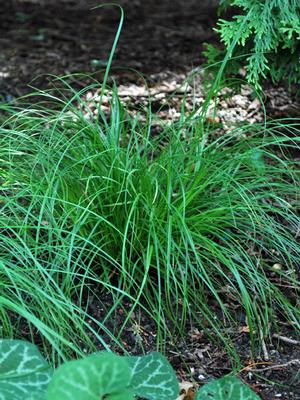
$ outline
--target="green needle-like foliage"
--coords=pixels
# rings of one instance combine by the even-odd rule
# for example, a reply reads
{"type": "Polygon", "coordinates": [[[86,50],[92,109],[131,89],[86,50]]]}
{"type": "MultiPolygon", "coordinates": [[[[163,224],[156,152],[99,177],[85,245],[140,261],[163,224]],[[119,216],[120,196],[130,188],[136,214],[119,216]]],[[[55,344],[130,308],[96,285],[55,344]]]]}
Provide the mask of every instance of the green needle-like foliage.
{"type": "Polygon", "coordinates": [[[250,327],[252,342],[268,334],[278,317],[292,321],[295,329],[299,329],[300,315],[296,294],[299,287],[299,246],[296,237],[299,226],[299,191],[299,169],[290,154],[299,150],[299,122],[293,120],[273,122],[266,126],[244,126],[220,137],[204,129],[202,121],[185,117],[184,110],[180,122],[164,127],[161,135],[151,136],[151,111],[145,122],[137,117],[130,118],[114,94],[109,117],[102,114],[100,106],[98,118],[89,118],[88,105],[82,99],[83,90],[68,100],[41,92],[41,101],[26,109],[6,107],[7,118],[0,128],[0,311],[5,335],[12,335],[18,323],[29,327],[33,336],[38,332],[44,340],[46,350],[52,349],[55,355],[82,354],[83,346],[92,350],[96,341],[102,341],[103,332],[118,341],[106,324],[116,306],[128,298],[133,307],[124,309],[128,320],[133,310],[139,306],[156,322],[160,335],[168,330],[166,320],[171,321],[178,332],[183,332],[188,321],[204,326],[227,344],[229,351],[233,351],[225,338],[232,327],[240,326],[241,315],[250,327]],[[108,293],[114,298],[110,315],[99,319],[90,315],[87,305],[90,298],[97,302],[108,293]],[[282,263],[282,269],[271,269],[274,263],[282,263]]]}

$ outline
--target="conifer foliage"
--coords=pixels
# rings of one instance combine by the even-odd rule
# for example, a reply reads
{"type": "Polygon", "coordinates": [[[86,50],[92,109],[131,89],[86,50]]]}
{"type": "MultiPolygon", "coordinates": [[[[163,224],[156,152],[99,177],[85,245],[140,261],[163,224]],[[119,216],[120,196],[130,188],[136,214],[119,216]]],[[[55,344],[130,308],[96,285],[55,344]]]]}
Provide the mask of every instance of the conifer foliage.
{"type": "MultiPolygon", "coordinates": [[[[225,8],[233,6],[239,15],[236,15],[230,20],[219,19],[217,30],[227,50],[232,49],[231,56],[235,57],[244,56],[245,66],[247,73],[247,80],[257,88],[260,88],[261,79],[265,78],[269,75],[275,83],[283,79],[288,81],[290,85],[296,83],[300,83],[300,0],[221,0],[221,8],[225,8]],[[231,45],[236,41],[236,46],[231,45]]],[[[213,56],[212,50],[209,54],[213,56]]]]}

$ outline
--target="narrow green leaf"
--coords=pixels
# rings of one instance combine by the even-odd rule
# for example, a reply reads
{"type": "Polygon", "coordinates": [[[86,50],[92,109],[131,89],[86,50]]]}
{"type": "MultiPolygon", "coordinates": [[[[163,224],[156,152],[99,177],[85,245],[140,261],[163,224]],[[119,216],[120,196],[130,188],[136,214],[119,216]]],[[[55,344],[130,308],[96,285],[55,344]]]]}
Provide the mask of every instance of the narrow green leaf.
{"type": "Polygon", "coordinates": [[[245,385],[242,381],[235,377],[225,377],[220,379],[213,381],[203,386],[197,393],[195,400],[251,400],[259,400],[259,397],[251,390],[249,386],[245,385]]]}
{"type": "Polygon", "coordinates": [[[46,390],[52,375],[52,370],[40,353],[36,346],[30,343],[15,340],[4,339],[0,341],[0,400],[42,400],[46,398],[46,390]]]}
{"type": "Polygon", "coordinates": [[[176,399],[179,393],[179,386],[174,371],[166,358],[159,353],[154,352],[145,356],[137,357],[125,357],[131,368],[131,380],[130,385],[135,395],[150,400],[169,400],[176,399]]]}

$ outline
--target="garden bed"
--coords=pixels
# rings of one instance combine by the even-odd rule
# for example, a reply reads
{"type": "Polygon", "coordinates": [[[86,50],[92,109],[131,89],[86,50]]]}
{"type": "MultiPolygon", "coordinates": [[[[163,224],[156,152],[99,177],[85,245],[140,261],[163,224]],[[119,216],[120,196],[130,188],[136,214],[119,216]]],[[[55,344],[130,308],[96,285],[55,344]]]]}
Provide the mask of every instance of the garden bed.
{"type": "MultiPolygon", "coordinates": [[[[205,59],[201,54],[203,42],[216,43],[217,38],[212,29],[216,21],[216,11],[209,1],[199,7],[199,1],[158,1],[144,2],[136,1],[119,1],[125,12],[125,24],[114,60],[109,83],[117,82],[120,98],[129,114],[135,116],[138,110],[141,120],[150,103],[157,120],[157,130],[162,124],[171,124],[179,121],[181,104],[184,98],[187,112],[193,112],[205,102],[205,91],[203,87],[203,75],[199,68],[205,59]]],[[[49,79],[44,74],[59,76],[77,73],[93,73],[97,80],[102,78],[98,70],[106,65],[119,20],[119,10],[115,8],[90,11],[87,3],[66,1],[41,3],[30,1],[5,1],[0,19],[0,95],[7,101],[31,91],[27,84],[44,89],[49,87],[49,79]]],[[[260,348],[253,358],[250,346],[249,331],[245,316],[241,314],[241,323],[236,332],[229,332],[241,359],[240,377],[246,380],[263,399],[300,399],[300,344],[299,339],[286,321],[279,321],[280,330],[270,332],[270,341],[260,348]]],[[[163,341],[164,349],[181,380],[201,384],[214,377],[219,377],[231,371],[232,365],[225,351],[207,336],[207,332],[194,325],[186,328],[186,335],[182,337],[168,337],[163,341]]],[[[220,128],[215,131],[220,137],[245,121],[254,124],[264,122],[265,114],[261,102],[253,98],[250,88],[245,84],[241,93],[228,96],[227,88],[220,95],[216,110],[212,107],[206,122],[220,128]]],[[[125,351],[136,353],[153,350],[156,346],[157,332],[152,320],[138,307],[131,316],[120,339],[125,351]]],[[[268,119],[299,117],[299,104],[294,96],[283,87],[277,87],[267,84],[264,93],[268,119]]],[[[90,316],[98,320],[105,317],[105,310],[110,308],[112,300],[109,296],[100,301],[97,296],[84,299],[90,316]]],[[[108,322],[107,326],[115,334],[125,321],[124,309],[119,307],[108,322]]],[[[89,112],[95,117],[100,91],[96,88],[84,94],[84,100],[89,106],[89,112]]],[[[33,334],[38,345],[40,340],[38,330],[29,333],[27,324],[21,325],[15,335],[29,338],[33,334]]],[[[70,79],[76,88],[82,88],[92,80],[84,76],[74,76],[70,79]]],[[[102,111],[109,114],[110,94],[108,91],[102,101],[102,111]]],[[[275,268],[283,268],[273,258],[264,261],[275,268]]],[[[113,346],[110,337],[101,332],[108,345],[113,346]]],[[[122,307],[129,309],[133,303],[126,303],[122,307]]],[[[299,161],[299,155],[294,153],[295,161],[299,161]]],[[[166,321],[171,331],[173,323],[166,321]]],[[[83,343],[83,351],[89,352],[83,343]]]]}

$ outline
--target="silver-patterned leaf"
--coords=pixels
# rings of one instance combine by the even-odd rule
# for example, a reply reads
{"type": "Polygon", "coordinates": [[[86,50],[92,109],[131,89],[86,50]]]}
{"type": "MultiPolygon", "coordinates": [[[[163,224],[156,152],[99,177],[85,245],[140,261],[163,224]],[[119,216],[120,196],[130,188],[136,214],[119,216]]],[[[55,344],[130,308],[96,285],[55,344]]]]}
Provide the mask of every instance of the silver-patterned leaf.
{"type": "Polygon", "coordinates": [[[46,390],[52,375],[52,370],[50,367],[33,344],[22,341],[6,339],[0,340],[0,400],[44,400],[46,397],[46,390]]]}
{"type": "Polygon", "coordinates": [[[215,380],[205,385],[198,391],[196,396],[196,400],[252,400],[259,400],[259,397],[251,390],[249,386],[245,385],[242,381],[235,377],[226,377],[219,379],[215,380]]]}
{"type": "Polygon", "coordinates": [[[177,398],[179,391],[179,386],[174,371],[166,358],[159,353],[154,352],[147,355],[139,357],[125,357],[131,368],[131,380],[130,385],[135,395],[150,400],[171,400],[177,398]]]}
{"type": "Polygon", "coordinates": [[[81,360],[71,361],[64,364],[55,371],[53,378],[48,388],[47,395],[47,400],[100,400],[104,397],[108,400],[129,400],[133,399],[133,394],[128,388],[130,377],[130,369],[127,363],[123,358],[108,352],[99,352],[91,355],[81,360]]]}

